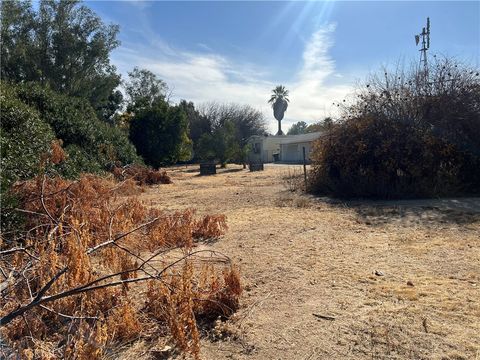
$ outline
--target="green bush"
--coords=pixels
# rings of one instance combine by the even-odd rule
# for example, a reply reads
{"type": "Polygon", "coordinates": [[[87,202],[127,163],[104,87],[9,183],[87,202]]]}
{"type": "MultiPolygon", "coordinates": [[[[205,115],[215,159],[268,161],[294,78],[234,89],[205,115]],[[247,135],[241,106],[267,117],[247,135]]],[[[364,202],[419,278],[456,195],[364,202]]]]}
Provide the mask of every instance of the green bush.
{"type": "Polygon", "coordinates": [[[1,130],[0,138],[1,144],[1,186],[2,194],[15,181],[31,178],[37,174],[40,168],[40,157],[49,150],[51,142],[55,139],[54,133],[49,125],[42,120],[38,111],[21,102],[10,88],[2,85],[0,94],[1,130]]]}
{"type": "Polygon", "coordinates": [[[2,231],[19,227],[22,220],[21,214],[10,211],[17,206],[17,199],[7,191],[15,181],[28,179],[39,173],[41,156],[49,150],[54,134],[50,126],[41,120],[38,112],[20,101],[9,87],[2,86],[0,96],[0,115],[1,119],[0,134],[0,143],[1,155],[0,164],[1,174],[0,178],[1,218],[0,222],[2,231]]]}
{"type": "Polygon", "coordinates": [[[18,85],[14,88],[19,98],[25,103],[38,110],[43,121],[51,126],[57,138],[62,140],[68,154],[69,158],[63,168],[68,175],[75,176],[82,172],[95,172],[108,169],[116,162],[124,164],[140,162],[141,160],[136,153],[135,148],[123,131],[108,124],[98,119],[95,111],[85,99],[70,97],[56,93],[37,84],[31,83],[30,84],[18,85]]]}
{"type": "Polygon", "coordinates": [[[360,92],[355,103],[344,108],[343,118],[330,127],[316,144],[312,156],[312,172],[310,188],[313,193],[347,197],[408,198],[480,194],[480,81],[478,73],[449,60],[441,60],[431,66],[428,76],[418,70],[408,73],[398,72],[391,74],[385,73],[385,77],[372,77],[360,92]]]}

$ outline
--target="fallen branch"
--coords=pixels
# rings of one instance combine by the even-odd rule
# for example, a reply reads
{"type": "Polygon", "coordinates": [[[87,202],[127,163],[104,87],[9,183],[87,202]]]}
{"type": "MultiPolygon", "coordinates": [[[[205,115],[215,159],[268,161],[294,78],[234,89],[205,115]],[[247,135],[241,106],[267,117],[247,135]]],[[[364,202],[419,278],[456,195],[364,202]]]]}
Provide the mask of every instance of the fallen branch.
{"type": "MultiPolygon", "coordinates": [[[[63,298],[95,290],[137,282],[155,279],[159,279],[168,269],[185,260],[197,254],[208,252],[217,255],[217,252],[209,250],[199,250],[183,256],[162,269],[159,273],[154,276],[151,275],[139,278],[121,280],[99,285],[94,285],[110,278],[123,275],[141,270],[144,265],[164,251],[155,253],[137,267],[101,277],[81,286],[61,292],[57,294],[45,297],[43,296],[57,279],[68,270],[67,266],[59,272],[42,288],[34,299],[29,303],[20,307],[1,318],[0,319],[0,326],[6,325],[15,318],[22,315],[27,311],[37,306],[63,298]]],[[[230,262],[230,258],[223,254],[219,254],[224,256],[224,262],[230,262]]]]}
{"type": "Polygon", "coordinates": [[[320,319],[333,321],[334,319],[335,321],[335,317],[324,315],[313,313],[312,315],[320,319]]]}

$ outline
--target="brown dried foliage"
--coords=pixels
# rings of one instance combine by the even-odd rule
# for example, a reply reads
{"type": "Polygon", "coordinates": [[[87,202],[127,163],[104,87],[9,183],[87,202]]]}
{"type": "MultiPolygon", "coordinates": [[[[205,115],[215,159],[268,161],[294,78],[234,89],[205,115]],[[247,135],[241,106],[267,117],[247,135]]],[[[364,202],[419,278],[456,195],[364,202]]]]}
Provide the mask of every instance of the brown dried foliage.
{"type": "Polygon", "coordinates": [[[225,215],[213,215],[197,218],[193,210],[171,213],[148,208],[135,198],[118,198],[118,184],[90,175],[84,175],[77,181],[43,177],[17,184],[13,190],[19,199],[25,218],[25,230],[13,238],[2,237],[0,244],[0,281],[1,288],[0,317],[7,318],[11,313],[32,303],[36,304],[1,327],[7,346],[1,356],[18,356],[25,358],[98,359],[108,349],[120,343],[131,341],[143,336],[148,339],[169,333],[177,348],[199,359],[199,336],[196,319],[230,315],[237,309],[241,289],[239,273],[226,256],[203,250],[195,250],[196,240],[221,236],[227,230],[225,215]],[[155,325],[156,334],[143,330],[151,328],[152,321],[155,325]],[[66,294],[50,301],[47,297],[66,294]],[[145,294],[144,300],[140,302],[141,294],[145,294]],[[141,281],[148,281],[145,287],[141,281]]]}
{"type": "Polygon", "coordinates": [[[164,170],[154,170],[154,169],[139,165],[130,165],[123,167],[114,167],[112,172],[116,180],[123,181],[129,179],[133,179],[139,186],[145,185],[164,184],[168,184],[172,183],[171,179],[164,170]]]}
{"type": "Polygon", "coordinates": [[[40,167],[44,167],[47,165],[55,165],[59,164],[63,162],[67,159],[67,155],[62,147],[63,143],[61,139],[51,141],[50,150],[41,156],[40,161],[40,167]]]}

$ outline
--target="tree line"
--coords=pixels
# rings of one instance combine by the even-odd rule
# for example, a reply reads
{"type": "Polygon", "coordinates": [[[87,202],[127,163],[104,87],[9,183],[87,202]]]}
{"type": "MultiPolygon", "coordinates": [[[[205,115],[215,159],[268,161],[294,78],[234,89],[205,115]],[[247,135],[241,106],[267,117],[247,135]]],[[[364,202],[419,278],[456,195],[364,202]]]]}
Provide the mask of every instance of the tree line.
{"type": "Polygon", "coordinates": [[[118,25],[105,24],[97,14],[79,1],[41,0],[35,8],[30,1],[1,1],[1,98],[2,192],[15,181],[33,176],[39,169],[41,156],[48,150],[52,141],[59,140],[66,151],[67,161],[57,170],[66,177],[74,177],[83,172],[95,172],[108,171],[112,166],[133,163],[145,163],[156,168],[179,162],[211,160],[225,164],[230,161],[243,162],[249,136],[265,133],[265,121],[262,113],[247,105],[210,103],[198,106],[185,99],[176,104],[171,102],[168,85],[147,69],[133,68],[124,80],[110,60],[110,53],[120,45],[118,25]]]}

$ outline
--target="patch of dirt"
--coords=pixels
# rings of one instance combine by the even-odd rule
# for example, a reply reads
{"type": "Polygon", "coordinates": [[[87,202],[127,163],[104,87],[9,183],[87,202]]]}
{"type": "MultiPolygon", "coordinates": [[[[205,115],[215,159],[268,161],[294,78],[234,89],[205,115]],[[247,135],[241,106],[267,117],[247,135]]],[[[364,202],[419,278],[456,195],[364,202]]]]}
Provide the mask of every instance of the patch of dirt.
{"type": "Polygon", "coordinates": [[[170,210],[194,208],[200,213],[224,213],[230,230],[217,242],[201,245],[225,253],[240,265],[245,288],[241,308],[233,318],[215,330],[219,334],[214,342],[210,336],[202,339],[202,357],[206,359],[480,359],[480,210],[480,199],[458,199],[454,208],[437,203],[367,203],[349,204],[335,203],[290,191],[283,179],[299,168],[267,165],[262,172],[250,172],[233,165],[214,176],[199,177],[193,166],[172,168],[167,172],[175,183],[151,187],[139,197],[152,206],[170,210]]]}

